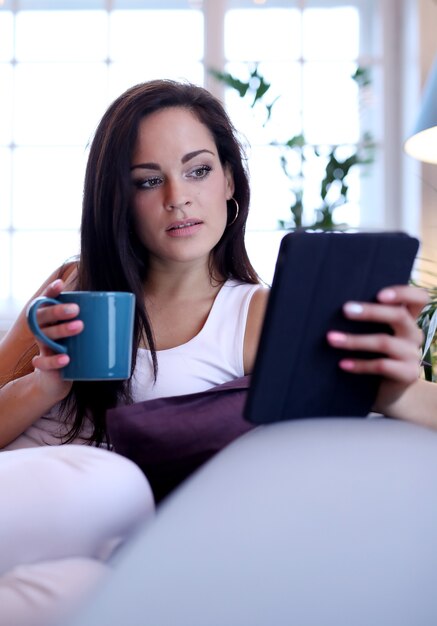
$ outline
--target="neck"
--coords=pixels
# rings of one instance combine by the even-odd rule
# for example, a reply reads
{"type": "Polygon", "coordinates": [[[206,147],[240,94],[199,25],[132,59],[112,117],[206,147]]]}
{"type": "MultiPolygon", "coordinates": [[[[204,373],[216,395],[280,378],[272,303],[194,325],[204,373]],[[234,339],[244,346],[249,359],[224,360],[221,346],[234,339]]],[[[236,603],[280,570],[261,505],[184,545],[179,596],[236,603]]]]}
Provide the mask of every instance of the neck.
{"type": "Polygon", "coordinates": [[[207,263],[179,263],[171,266],[160,264],[154,264],[150,269],[144,287],[145,296],[154,299],[158,297],[163,298],[167,297],[174,299],[179,297],[184,298],[192,296],[197,296],[215,291],[222,283],[222,278],[213,271],[212,277],[207,263]]]}

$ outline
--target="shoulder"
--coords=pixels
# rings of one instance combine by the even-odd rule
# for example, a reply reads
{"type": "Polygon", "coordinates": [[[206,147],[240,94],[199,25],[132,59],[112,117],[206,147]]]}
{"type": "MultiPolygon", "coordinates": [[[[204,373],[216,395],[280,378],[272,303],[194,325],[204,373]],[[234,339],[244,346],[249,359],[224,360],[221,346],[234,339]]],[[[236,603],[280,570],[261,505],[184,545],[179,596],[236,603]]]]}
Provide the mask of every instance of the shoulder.
{"type": "Polygon", "coordinates": [[[270,291],[269,289],[260,285],[254,292],[251,298],[246,325],[244,345],[244,363],[245,373],[249,374],[252,372],[262,328],[269,297],[270,291]]]}
{"type": "Polygon", "coordinates": [[[251,283],[233,279],[228,279],[223,284],[221,291],[225,294],[224,297],[228,298],[233,296],[236,299],[248,299],[251,303],[254,298],[256,302],[264,296],[259,296],[259,292],[269,292],[269,289],[265,288],[259,283],[251,283]]]}
{"type": "Polygon", "coordinates": [[[253,306],[262,306],[265,308],[267,304],[270,293],[270,288],[259,284],[257,286],[252,298],[252,303],[257,303],[253,306]]]}
{"type": "Polygon", "coordinates": [[[248,313],[247,324],[256,324],[256,320],[260,317],[263,318],[270,290],[259,283],[249,283],[230,279],[225,282],[221,291],[224,300],[230,301],[234,301],[235,305],[247,307],[248,313]]]}
{"type": "Polygon", "coordinates": [[[246,328],[246,335],[252,335],[258,340],[261,332],[269,297],[270,289],[260,286],[254,291],[250,302],[246,328]]]}
{"type": "Polygon", "coordinates": [[[76,286],[77,281],[78,277],[78,269],[79,265],[78,261],[72,261],[66,263],[58,269],[55,278],[61,278],[65,283],[65,288],[73,290],[76,286]]]}

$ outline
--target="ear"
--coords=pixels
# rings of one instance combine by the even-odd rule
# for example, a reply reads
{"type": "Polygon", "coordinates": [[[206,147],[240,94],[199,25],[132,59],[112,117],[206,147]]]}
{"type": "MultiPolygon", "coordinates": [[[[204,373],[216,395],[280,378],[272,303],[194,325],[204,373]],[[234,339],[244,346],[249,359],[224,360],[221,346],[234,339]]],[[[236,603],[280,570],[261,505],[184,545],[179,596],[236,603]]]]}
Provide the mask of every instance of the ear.
{"type": "Polygon", "coordinates": [[[232,197],[234,193],[235,187],[233,175],[232,171],[229,165],[224,166],[224,171],[226,183],[226,200],[230,200],[232,197]]]}

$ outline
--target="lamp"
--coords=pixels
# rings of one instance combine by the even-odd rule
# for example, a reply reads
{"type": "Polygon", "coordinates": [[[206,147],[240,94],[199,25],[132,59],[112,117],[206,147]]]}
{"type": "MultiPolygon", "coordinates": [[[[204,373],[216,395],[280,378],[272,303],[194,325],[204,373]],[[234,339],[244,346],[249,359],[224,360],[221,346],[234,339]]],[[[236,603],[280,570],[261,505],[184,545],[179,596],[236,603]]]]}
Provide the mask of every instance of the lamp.
{"type": "Polygon", "coordinates": [[[421,161],[437,164],[437,57],[436,57],[426,83],[423,94],[421,110],[415,126],[413,134],[405,141],[404,146],[405,152],[411,156],[421,161]]]}

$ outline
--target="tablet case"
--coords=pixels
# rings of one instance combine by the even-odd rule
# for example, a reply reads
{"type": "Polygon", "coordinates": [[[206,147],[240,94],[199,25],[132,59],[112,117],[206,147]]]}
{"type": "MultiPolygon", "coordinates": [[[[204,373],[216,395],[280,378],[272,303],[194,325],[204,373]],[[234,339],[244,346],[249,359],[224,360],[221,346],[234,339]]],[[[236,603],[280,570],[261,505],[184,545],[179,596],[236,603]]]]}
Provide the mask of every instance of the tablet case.
{"type": "Polygon", "coordinates": [[[351,332],[390,332],[390,328],[372,323],[347,320],[342,313],[342,305],[347,301],[375,301],[377,292],[385,286],[408,283],[419,244],[418,240],[404,233],[397,232],[369,233],[311,232],[294,232],[286,235],[281,242],[254,370],[244,413],[246,420],[258,424],[303,417],[344,416],[365,416],[369,414],[377,393],[380,378],[373,375],[356,375],[339,369],[338,361],[348,355],[369,358],[368,354],[359,354],[332,348],[326,341],[327,330],[351,332]]]}

